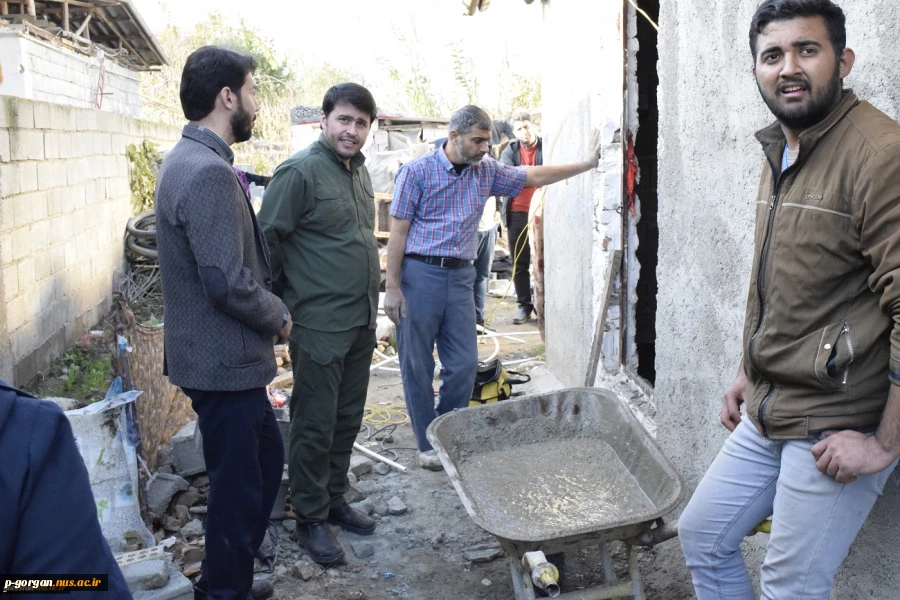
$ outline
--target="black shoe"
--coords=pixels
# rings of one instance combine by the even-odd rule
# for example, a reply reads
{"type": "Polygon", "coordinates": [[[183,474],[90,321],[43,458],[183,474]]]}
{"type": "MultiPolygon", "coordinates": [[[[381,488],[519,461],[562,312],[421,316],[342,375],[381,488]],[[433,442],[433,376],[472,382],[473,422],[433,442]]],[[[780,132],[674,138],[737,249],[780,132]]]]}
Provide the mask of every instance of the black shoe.
{"type": "Polygon", "coordinates": [[[331,507],[328,517],[327,522],[341,527],[346,531],[361,535],[372,535],[376,528],[376,521],[369,516],[355,509],[344,503],[337,507],[331,507]]]}
{"type": "MultiPolygon", "coordinates": [[[[251,588],[249,600],[268,600],[273,598],[274,594],[274,585],[268,580],[254,580],[251,588]]],[[[194,600],[207,600],[207,590],[194,585],[194,600]]]]}
{"type": "Polygon", "coordinates": [[[270,580],[254,580],[251,589],[251,593],[250,593],[252,600],[268,600],[274,597],[274,587],[270,580]]]}
{"type": "Polygon", "coordinates": [[[520,306],[518,310],[514,316],[512,322],[517,325],[525,323],[531,319],[533,310],[533,307],[527,306],[520,306]]]}
{"type": "Polygon", "coordinates": [[[321,565],[326,566],[340,561],[344,556],[344,552],[330,527],[327,523],[319,521],[298,524],[295,535],[298,543],[305,548],[311,559],[321,565]]]}

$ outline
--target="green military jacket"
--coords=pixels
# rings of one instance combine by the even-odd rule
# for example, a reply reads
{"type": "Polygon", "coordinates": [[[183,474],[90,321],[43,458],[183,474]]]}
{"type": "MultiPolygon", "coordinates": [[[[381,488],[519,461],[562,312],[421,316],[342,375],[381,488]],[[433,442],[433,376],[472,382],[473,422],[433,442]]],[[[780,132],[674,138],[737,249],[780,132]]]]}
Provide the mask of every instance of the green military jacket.
{"type": "Polygon", "coordinates": [[[321,135],[315,143],[293,155],[278,167],[266,191],[258,219],[270,249],[274,291],[281,296],[289,310],[295,325],[316,331],[339,332],[362,326],[375,327],[381,275],[377,244],[374,234],[374,196],[370,176],[364,165],[365,157],[361,152],[352,158],[349,171],[321,135]]]}

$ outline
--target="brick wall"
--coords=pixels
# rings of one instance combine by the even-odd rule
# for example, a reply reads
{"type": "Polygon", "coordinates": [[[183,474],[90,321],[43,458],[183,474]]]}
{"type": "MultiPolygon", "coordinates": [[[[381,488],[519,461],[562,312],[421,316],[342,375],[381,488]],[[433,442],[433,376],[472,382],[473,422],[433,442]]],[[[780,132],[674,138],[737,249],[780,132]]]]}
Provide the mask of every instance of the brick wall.
{"type": "Polygon", "coordinates": [[[123,231],[131,210],[126,145],[146,139],[168,146],[179,138],[178,129],[134,119],[114,113],[0,96],[0,378],[25,385],[102,317],[108,305],[115,273],[123,269],[123,231]]]}

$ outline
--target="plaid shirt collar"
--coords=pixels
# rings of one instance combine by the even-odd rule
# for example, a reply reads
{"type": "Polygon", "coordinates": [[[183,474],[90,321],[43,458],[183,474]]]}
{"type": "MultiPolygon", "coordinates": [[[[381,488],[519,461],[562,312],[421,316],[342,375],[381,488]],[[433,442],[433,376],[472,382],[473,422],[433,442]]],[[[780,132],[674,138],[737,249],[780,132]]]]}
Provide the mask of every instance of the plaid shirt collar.
{"type": "MultiPolygon", "coordinates": [[[[450,172],[455,172],[455,164],[448,158],[446,151],[447,141],[444,141],[442,145],[436,151],[438,160],[444,170],[450,172]]],[[[477,175],[480,167],[483,167],[483,158],[479,163],[473,164],[467,164],[465,168],[460,175],[465,174],[470,168],[477,175]]]]}

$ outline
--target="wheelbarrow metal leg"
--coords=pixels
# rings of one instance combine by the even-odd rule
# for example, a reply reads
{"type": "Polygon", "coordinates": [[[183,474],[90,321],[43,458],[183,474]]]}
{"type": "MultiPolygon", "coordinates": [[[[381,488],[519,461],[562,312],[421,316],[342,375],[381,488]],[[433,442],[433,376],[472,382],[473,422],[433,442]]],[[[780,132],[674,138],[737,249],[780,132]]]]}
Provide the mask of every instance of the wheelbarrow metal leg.
{"type": "Polygon", "coordinates": [[[640,573],[639,571],[637,557],[634,546],[627,544],[629,573],[634,586],[634,600],[644,600],[643,590],[642,589],[640,573]]]}
{"type": "Polygon", "coordinates": [[[534,588],[531,580],[530,573],[524,572],[521,566],[521,560],[513,553],[509,555],[510,568],[514,592],[516,600],[536,600],[534,588]]]}
{"type": "Polygon", "coordinates": [[[601,563],[604,575],[605,583],[617,583],[617,577],[614,570],[609,548],[607,543],[602,543],[599,547],[601,558],[601,563]]]}

